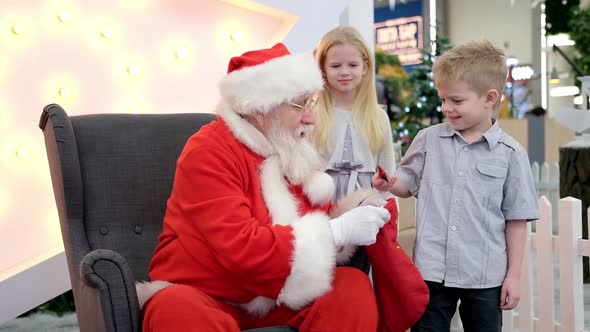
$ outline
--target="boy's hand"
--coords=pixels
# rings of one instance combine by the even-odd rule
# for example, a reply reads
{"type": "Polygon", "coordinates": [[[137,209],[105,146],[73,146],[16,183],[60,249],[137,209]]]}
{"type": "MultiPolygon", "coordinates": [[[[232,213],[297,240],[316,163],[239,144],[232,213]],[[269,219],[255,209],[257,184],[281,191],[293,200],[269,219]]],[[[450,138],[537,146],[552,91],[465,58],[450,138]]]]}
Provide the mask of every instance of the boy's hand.
{"type": "Polygon", "coordinates": [[[380,191],[390,191],[393,185],[397,180],[397,177],[393,176],[390,176],[385,179],[377,172],[373,175],[371,183],[372,182],[373,189],[374,188],[380,191]]]}
{"type": "Polygon", "coordinates": [[[377,167],[377,172],[376,172],[380,178],[381,178],[387,181],[388,179],[387,174],[383,169],[382,167],[378,166],[377,167]]]}
{"type": "Polygon", "coordinates": [[[500,306],[502,310],[509,310],[513,309],[518,305],[520,297],[520,282],[519,278],[507,276],[504,281],[501,290],[500,306]]]}

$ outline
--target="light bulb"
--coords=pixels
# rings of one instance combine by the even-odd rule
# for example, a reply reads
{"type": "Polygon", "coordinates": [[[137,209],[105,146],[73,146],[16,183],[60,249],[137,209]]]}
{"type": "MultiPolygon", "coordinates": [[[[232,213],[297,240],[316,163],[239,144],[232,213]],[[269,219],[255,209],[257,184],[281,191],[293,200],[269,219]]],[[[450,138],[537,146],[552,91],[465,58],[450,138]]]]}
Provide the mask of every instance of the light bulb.
{"type": "Polygon", "coordinates": [[[237,43],[241,42],[243,39],[243,33],[240,31],[239,31],[232,33],[230,36],[230,38],[232,42],[237,43]]]}
{"type": "Polygon", "coordinates": [[[60,22],[66,22],[72,19],[72,15],[69,11],[63,10],[58,13],[57,18],[60,22]]]}
{"type": "Polygon", "coordinates": [[[178,60],[187,60],[189,57],[189,51],[185,48],[178,48],[174,53],[175,58],[178,60]]]}
{"type": "Polygon", "coordinates": [[[131,76],[137,76],[141,75],[143,71],[141,66],[138,64],[130,64],[127,68],[127,73],[131,76]]]}
{"type": "Polygon", "coordinates": [[[107,26],[103,27],[100,34],[102,35],[100,36],[107,39],[111,39],[113,36],[113,30],[110,26],[107,26]]]}
{"type": "Polygon", "coordinates": [[[65,99],[67,99],[71,97],[72,95],[72,88],[69,86],[63,86],[59,88],[58,92],[59,96],[65,99]]]}
{"type": "Polygon", "coordinates": [[[18,22],[13,24],[11,30],[13,34],[17,35],[21,35],[25,33],[26,32],[26,28],[25,24],[18,22]]]}
{"type": "Polygon", "coordinates": [[[130,113],[135,114],[139,114],[143,113],[142,109],[138,107],[133,107],[130,109],[130,113]]]}
{"type": "Polygon", "coordinates": [[[28,147],[23,146],[16,148],[15,155],[20,159],[25,159],[29,158],[30,154],[30,151],[28,147]]]}

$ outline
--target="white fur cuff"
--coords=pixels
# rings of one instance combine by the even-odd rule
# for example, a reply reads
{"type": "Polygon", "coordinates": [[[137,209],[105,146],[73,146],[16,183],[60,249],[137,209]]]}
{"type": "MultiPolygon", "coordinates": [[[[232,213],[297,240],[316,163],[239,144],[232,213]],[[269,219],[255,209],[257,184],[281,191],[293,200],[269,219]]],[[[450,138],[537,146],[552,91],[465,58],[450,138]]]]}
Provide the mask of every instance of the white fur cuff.
{"type": "Polygon", "coordinates": [[[314,300],[331,290],[335,263],[336,251],[327,215],[317,212],[306,215],[293,224],[294,244],[294,250],[292,267],[290,275],[286,279],[285,285],[278,296],[277,304],[283,304],[292,309],[299,310],[314,300]]]}

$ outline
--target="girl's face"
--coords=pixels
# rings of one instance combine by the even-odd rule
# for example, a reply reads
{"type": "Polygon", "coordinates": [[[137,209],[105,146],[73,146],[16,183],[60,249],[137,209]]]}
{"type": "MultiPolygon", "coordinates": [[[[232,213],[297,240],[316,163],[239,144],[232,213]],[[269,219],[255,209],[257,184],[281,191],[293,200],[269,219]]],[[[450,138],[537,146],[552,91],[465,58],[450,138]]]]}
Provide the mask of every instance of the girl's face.
{"type": "Polygon", "coordinates": [[[339,44],[331,47],[326,54],[323,70],[326,76],[327,83],[332,93],[338,98],[338,96],[347,96],[354,95],[355,90],[360,83],[367,70],[367,66],[360,51],[354,46],[350,44],[339,44]]]}

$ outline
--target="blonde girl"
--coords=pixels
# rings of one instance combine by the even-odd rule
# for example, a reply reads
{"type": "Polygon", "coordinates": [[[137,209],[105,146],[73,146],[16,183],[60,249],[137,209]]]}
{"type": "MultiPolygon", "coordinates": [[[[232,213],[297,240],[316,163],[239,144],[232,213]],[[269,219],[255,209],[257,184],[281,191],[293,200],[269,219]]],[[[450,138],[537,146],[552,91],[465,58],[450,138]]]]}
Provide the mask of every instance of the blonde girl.
{"type": "Polygon", "coordinates": [[[371,188],[371,178],[379,165],[389,174],[393,174],[395,167],[392,137],[389,120],[385,111],[378,106],[375,86],[374,65],[373,57],[358,31],[351,27],[340,26],[326,33],[322,38],[316,50],[316,57],[324,78],[324,89],[321,93],[316,108],[316,123],[312,138],[314,145],[326,160],[326,172],[332,176],[336,184],[335,201],[360,188],[371,188]]]}
{"type": "MultiPolygon", "coordinates": [[[[372,187],[372,177],[378,165],[389,174],[393,174],[395,167],[392,137],[388,116],[385,111],[378,106],[375,85],[373,57],[358,31],[353,28],[341,26],[327,32],[322,38],[316,50],[316,59],[320,67],[324,80],[324,90],[320,93],[318,103],[315,110],[316,122],[312,138],[314,145],[324,159],[326,172],[333,178],[336,186],[334,197],[335,203],[358,189],[372,187]]],[[[370,267],[366,252],[362,247],[353,256],[348,264],[368,272],[370,267]]]]}

